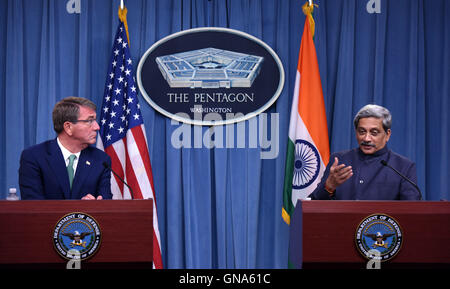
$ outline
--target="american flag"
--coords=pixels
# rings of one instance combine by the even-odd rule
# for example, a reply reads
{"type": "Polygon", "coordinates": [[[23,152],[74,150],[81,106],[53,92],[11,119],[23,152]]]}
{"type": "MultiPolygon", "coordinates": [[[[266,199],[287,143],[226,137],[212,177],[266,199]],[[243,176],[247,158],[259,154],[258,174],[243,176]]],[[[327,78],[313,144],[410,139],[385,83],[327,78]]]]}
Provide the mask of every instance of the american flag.
{"type": "MultiPolygon", "coordinates": [[[[112,163],[111,168],[124,179],[132,189],[134,199],[153,199],[153,260],[154,268],[163,269],[160,246],[160,238],[157,215],[155,195],[152,172],[147,143],[147,139],[137,96],[137,87],[132,73],[133,69],[133,64],[130,54],[126,32],[123,22],[119,21],[119,25],[115,37],[105,88],[100,120],[100,131],[97,141],[97,147],[103,150],[111,157],[112,163]]],[[[112,175],[111,182],[111,190],[113,194],[113,199],[128,199],[132,197],[128,188],[116,176],[112,175]]]]}

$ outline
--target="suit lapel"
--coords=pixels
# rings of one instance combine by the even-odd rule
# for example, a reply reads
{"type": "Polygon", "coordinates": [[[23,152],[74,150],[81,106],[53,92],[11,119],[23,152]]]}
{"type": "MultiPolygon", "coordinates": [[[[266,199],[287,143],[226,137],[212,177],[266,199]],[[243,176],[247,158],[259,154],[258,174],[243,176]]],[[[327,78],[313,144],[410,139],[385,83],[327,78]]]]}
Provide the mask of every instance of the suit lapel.
{"type": "Polygon", "coordinates": [[[64,195],[65,199],[70,199],[70,187],[68,174],[64,159],[61,151],[55,138],[50,144],[47,153],[47,159],[49,166],[53,172],[59,184],[64,195]]]}

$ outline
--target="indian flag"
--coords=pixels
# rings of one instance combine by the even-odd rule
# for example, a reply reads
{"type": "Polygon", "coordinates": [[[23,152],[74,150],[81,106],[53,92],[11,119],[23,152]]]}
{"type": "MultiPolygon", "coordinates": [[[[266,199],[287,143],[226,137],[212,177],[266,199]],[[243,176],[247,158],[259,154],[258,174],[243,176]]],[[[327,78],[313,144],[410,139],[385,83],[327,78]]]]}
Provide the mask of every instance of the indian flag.
{"type": "Polygon", "coordinates": [[[306,16],[299,54],[295,86],[293,96],[290,120],[288,146],[286,160],[282,217],[288,225],[297,200],[306,198],[317,186],[321,179],[330,155],[326,114],[323,94],[315,46],[313,41],[314,31],[314,21],[312,16],[313,6],[306,3],[302,8],[306,16]]]}

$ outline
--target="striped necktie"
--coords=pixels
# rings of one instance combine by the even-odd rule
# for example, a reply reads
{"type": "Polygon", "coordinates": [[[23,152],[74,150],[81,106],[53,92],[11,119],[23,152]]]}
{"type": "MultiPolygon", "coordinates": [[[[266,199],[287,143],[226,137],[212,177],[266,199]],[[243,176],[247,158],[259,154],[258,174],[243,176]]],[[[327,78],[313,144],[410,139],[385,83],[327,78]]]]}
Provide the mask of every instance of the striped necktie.
{"type": "Polygon", "coordinates": [[[73,154],[69,156],[69,163],[67,167],[68,176],[69,176],[70,189],[72,188],[72,184],[74,176],[74,172],[73,165],[75,158],[76,160],[76,155],[73,154]]]}

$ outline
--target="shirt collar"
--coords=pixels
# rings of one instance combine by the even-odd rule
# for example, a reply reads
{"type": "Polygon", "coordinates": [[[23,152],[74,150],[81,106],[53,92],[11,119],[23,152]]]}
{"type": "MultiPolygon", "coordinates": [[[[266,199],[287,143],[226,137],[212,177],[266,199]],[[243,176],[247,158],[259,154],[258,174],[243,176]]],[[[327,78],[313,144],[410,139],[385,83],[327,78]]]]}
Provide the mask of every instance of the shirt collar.
{"type": "Polygon", "coordinates": [[[388,151],[387,143],[383,148],[379,150],[372,154],[367,154],[363,153],[359,147],[358,148],[358,154],[361,160],[371,160],[383,155],[387,153],[388,151]]]}
{"type": "Polygon", "coordinates": [[[76,156],[76,160],[78,160],[80,156],[81,152],[81,151],[77,153],[73,153],[71,152],[63,146],[58,137],[57,139],[57,143],[61,150],[63,155],[64,160],[65,160],[66,162],[70,155],[74,154],[76,156]]]}

